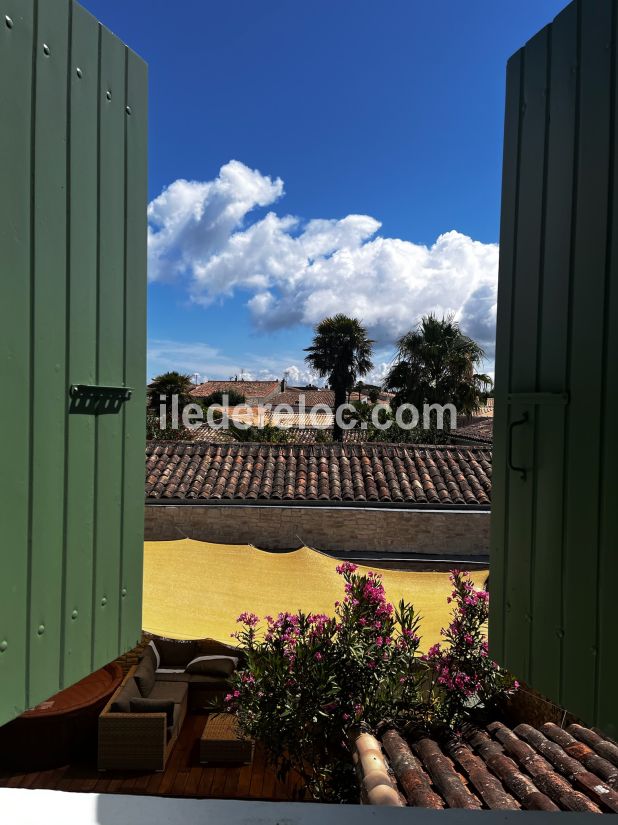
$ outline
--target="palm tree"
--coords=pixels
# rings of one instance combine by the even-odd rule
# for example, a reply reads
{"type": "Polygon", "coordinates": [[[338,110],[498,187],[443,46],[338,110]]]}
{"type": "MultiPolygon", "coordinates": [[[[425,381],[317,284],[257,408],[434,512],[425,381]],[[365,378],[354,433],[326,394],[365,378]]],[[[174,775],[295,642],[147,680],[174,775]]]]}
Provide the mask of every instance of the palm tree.
{"type": "Polygon", "coordinates": [[[404,403],[412,403],[420,410],[424,404],[454,404],[459,413],[470,414],[477,408],[481,394],[492,384],[489,376],[477,374],[475,370],[484,358],[484,352],[480,345],[462,333],[457,323],[450,317],[439,319],[431,314],[424,317],[416,328],[399,339],[396,360],[389,372],[384,383],[385,388],[396,393],[392,403],[396,407],[404,403]]]}
{"type": "Polygon", "coordinates": [[[190,396],[190,392],[193,387],[191,376],[174,371],[161,374],[155,377],[148,387],[150,403],[158,409],[161,394],[166,396],[166,406],[170,406],[172,396],[177,395],[180,408],[191,400],[190,396]]]}
{"type": "MultiPolygon", "coordinates": [[[[366,331],[359,320],[340,314],[322,320],[315,328],[315,333],[312,345],[304,350],[308,353],[305,360],[321,377],[326,377],[335,395],[335,410],[346,401],[348,389],[356,383],[357,378],[364,375],[374,367],[371,359],[374,342],[368,338],[366,331]]],[[[344,435],[335,420],[333,435],[334,439],[340,441],[344,435]]]]}

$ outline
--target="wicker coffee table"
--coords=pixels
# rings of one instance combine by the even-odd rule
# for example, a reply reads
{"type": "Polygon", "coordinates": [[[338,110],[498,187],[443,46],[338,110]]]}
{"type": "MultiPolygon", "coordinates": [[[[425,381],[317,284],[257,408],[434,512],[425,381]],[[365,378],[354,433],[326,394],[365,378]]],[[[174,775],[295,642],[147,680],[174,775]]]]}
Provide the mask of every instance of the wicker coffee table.
{"type": "Polygon", "coordinates": [[[199,742],[199,763],[239,763],[250,764],[253,758],[254,744],[252,740],[245,738],[239,734],[235,716],[228,713],[217,713],[209,715],[199,742]]]}

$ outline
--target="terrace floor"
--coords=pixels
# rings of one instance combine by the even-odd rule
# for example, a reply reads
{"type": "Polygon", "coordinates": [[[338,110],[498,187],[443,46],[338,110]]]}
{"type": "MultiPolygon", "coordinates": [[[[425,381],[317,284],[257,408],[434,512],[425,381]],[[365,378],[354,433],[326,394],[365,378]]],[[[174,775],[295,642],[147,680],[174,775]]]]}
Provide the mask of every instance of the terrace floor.
{"type": "Polygon", "coordinates": [[[177,743],[163,772],[115,771],[98,772],[95,764],[74,764],[38,772],[16,772],[0,771],[0,787],[43,789],[78,792],[151,795],[160,796],[281,801],[298,799],[298,783],[290,778],[285,785],[277,779],[274,769],[267,763],[263,749],[257,744],[252,765],[201,765],[198,761],[198,742],[206,721],[207,714],[195,713],[187,716],[177,743]]]}

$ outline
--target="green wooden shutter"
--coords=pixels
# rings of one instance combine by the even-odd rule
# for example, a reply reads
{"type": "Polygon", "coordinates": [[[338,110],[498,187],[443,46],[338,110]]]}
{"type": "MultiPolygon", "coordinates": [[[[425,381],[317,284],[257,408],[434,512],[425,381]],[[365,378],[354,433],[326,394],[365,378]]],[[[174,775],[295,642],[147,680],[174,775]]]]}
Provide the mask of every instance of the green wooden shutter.
{"type": "Polygon", "coordinates": [[[507,70],[507,81],[496,367],[495,438],[492,516],[492,594],[490,644],[493,655],[520,678],[574,713],[616,735],[618,722],[614,698],[618,669],[614,588],[618,579],[617,432],[612,416],[618,383],[618,248],[616,156],[616,4],[610,0],[588,0],[573,3],[511,58],[507,70]]]}
{"type": "Polygon", "coordinates": [[[0,410],[4,468],[0,474],[0,560],[0,724],[134,646],[140,635],[143,537],[143,493],[147,157],[147,75],[145,63],[73,0],[4,0],[0,22],[0,154],[4,166],[0,191],[0,363],[5,395],[0,410]],[[132,388],[129,399],[117,388],[132,388]]]}

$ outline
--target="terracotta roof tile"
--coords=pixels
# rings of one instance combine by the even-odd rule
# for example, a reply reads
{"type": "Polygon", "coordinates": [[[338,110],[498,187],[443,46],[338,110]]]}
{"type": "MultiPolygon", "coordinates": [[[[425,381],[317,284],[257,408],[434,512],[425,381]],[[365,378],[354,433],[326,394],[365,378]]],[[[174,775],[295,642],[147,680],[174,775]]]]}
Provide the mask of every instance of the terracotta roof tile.
{"type": "Polygon", "coordinates": [[[446,447],[375,444],[279,445],[246,443],[164,442],[148,442],[146,453],[146,497],[151,500],[182,499],[198,501],[211,500],[307,500],[361,502],[441,503],[468,506],[489,505],[491,494],[491,453],[477,447],[446,447]]]}
{"type": "Polygon", "coordinates": [[[247,397],[264,398],[268,397],[276,391],[279,386],[279,381],[275,380],[257,381],[233,381],[208,381],[201,384],[191,391],[191,395],[198,397],[206,397],[215,392],[229,392],[233,390],[247,397]]]}
{"type": "Polygon", "coordinates": [[[467,442],[475,442],[491,444],[493,441],[493,416],[477,416],[457,421],[459,422],[456,430],[452,432],[451,439],[455,442],[459,440],[467,442]]]}
{"type": "Polygon", "coordinates": [[[235,441],[235,439],[230,430],[214,428],[207,424],[203,424],[191,432],[191,438],[193,441],[224,444],[225,443],[231,443],[235,441]]]}
{"type": "MultiPolygon", "coordinates": [[[[326,434],[328,441],[332,441],[332,416],[320,415],[311,418],[307,415],[304,416],[305,421],[309,422],[308,426],[298,427],[299,421],[304,417],[299,414],[291,414],[293,415],[280,417],[280,423],[272,422],[271,417],[265,416],[264,421],[281,427],[286,433],[289,439],[289,443],[300,444],[309,444],[324,443],[323,439],[326,434]],[[293,424],[285,423],[292,420],[293,424]]],[[[232,443],[237,440],[229,429],[220,428],[216,429],[205,423],[194,429],[189,437],[194,441],[217,443],[232,443]]],[[[368,438],[368,431],[356,430],[344,431],[344,443],[366,443],[368,438]]],[[[246,421],[250,424],[258,425],[258,416],[257,411],[255,415],[247,415],[236,419],[246,421]]]]}
{"type": "MultiPolygon", "coordinates": [[[[618,811],[618,794],[616,787],[618,772],[618,747],[588,729],[573,724],[566,731],[553,724],[545,724],[539,729],[522,723],[512,730],[501,722],[494,722],[483,728],[468,727],[463,738],[440,741],[423,734],[406,738],[393,728],[386,727],[379,736],[387,774],[391,779],[392,787],[409,806],[429,808],[508,809],[527,809],[550,811],[566,810],[598,813],[618,811]],[[606,759],[601,752],[615,760],[606,759]]],[[[358,769],[363,801],[380,805],[379,797],[372,795],[364,781],[364,763],[361,744],[362,734],[354,742],[353,753],[358,769]]]]}
{"type": "Polygon", "coordinates": [[[274,407],[281,404],[286,404],[294,407],[300,405],[301,396],[304,396],[304,403],[307,410],[311,407],[319,404],[323,404],[329,407],[334,407],[335,399],[334,391],[326,389],[306,390],[298,388],[288,388],[283,392],[279,392],[268,399],[268,404],[274,407]]]}

